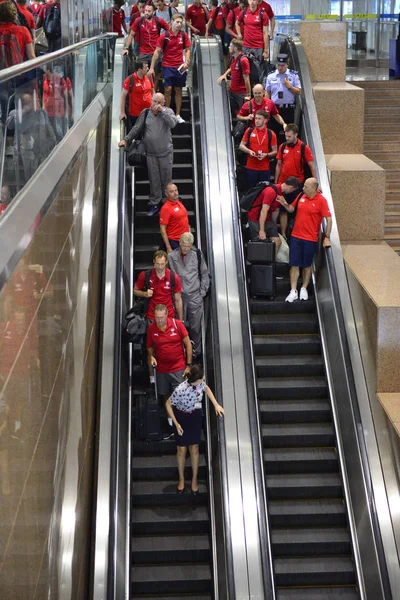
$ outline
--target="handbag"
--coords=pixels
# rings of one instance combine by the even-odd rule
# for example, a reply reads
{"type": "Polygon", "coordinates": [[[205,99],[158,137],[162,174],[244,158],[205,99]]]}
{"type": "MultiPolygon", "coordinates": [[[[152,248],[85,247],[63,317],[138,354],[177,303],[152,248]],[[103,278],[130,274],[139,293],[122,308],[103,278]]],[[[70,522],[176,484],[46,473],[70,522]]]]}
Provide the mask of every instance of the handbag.
{"type": "Polygon", "coordinates": [[[146,330],[145,303],[140,299],[136,299],[132,308],[124,315],[123,329],[125,340],[130,343],[137,344],[141,344],[143,343],[146,330]]]}
{"type": "Polygon", "coordinates": [[[279,263],[289,263],[289,246],[285,238],[280,234],[278,234],[281,242],[281,245],[277,253],[275,260],[279,263]]]}
{"type": "Polygon", "coordinates": [[[131,166],[146,166],[146,152],[145,145],[143,139],[135,139],[132,143],[128,150],[127,157],[128,164],[131,166]]]}

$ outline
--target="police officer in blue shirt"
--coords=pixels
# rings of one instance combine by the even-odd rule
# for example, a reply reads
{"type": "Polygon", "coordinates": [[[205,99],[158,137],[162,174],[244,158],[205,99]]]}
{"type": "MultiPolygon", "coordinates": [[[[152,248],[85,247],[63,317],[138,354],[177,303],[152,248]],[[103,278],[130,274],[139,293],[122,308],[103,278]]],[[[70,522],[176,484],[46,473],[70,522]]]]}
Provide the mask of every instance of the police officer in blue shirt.
{"type": "MultiPolygon", "coordinates": [[[[276,70],[270,73],[267,78],[265,86],[268,95],[276,105],[285,123],[294,123],[295,106],[296,96],[301,94],[301,84],[297,72],[293,71],[288,68],[288,54],[277,54],[276,70]]],[[[283,131],[278,124],[274,120],[270,120],[269,124],[270,128],[274,130],[277,135],[283,135],[283,131]]]]}

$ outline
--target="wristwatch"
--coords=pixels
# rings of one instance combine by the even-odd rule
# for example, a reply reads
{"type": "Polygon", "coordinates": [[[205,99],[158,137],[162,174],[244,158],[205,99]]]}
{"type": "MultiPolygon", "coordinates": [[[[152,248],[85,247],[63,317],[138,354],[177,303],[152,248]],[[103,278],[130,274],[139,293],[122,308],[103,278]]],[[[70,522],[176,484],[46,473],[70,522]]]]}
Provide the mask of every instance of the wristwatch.
{"type": "Polygon", "coordinates": [[[187,363],[186,366],[191,367],[192,365],[192,363],[187,363]]]}

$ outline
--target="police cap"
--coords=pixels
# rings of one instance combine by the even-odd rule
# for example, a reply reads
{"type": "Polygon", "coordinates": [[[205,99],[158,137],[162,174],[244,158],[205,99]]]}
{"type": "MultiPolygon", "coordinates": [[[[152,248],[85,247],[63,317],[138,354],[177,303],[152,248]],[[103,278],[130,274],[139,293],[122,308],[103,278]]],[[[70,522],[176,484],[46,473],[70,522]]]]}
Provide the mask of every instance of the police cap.
{"type": "Polygon", "coordinates": [[[287,64],[288,62],[288,55],[286,54],[278,54],[276,58],[276,63],[279,64],[287,64]]]}

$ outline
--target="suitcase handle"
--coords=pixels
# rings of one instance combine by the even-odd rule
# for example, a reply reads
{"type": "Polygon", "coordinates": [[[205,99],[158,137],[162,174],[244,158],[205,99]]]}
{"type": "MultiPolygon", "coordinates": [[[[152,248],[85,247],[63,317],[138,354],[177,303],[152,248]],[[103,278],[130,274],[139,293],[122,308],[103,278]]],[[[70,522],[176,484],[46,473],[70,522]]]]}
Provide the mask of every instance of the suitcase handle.
{"type": "Polygon", "coordinates": [[[157,371],[156,366],[153,366],[154,376],[155,394],[156,399],[158,398],[157,381],[157,377],[156,373],[157,371]]]}

